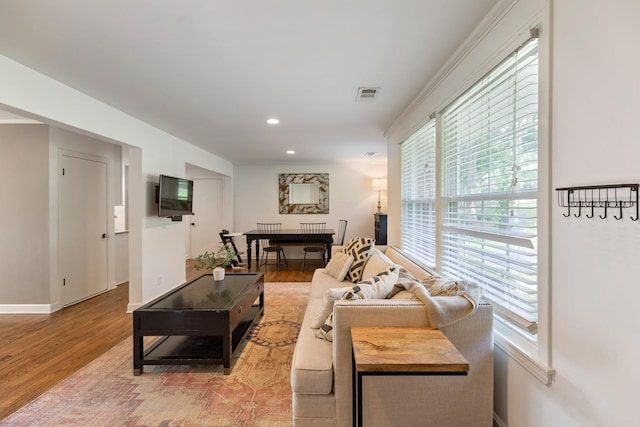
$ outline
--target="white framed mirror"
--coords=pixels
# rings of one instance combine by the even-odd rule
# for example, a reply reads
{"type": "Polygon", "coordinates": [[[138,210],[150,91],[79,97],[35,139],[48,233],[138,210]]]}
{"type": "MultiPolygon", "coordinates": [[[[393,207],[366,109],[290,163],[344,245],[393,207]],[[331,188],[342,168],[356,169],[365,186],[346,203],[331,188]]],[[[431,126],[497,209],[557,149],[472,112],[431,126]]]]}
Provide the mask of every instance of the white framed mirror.
{"type": "Polygon", "coordinates": [[[282,214],[324,214],[329,213],[329,174],[325,173],[298,173],[294,174],[279,174],[279,212],[282,214]]]}

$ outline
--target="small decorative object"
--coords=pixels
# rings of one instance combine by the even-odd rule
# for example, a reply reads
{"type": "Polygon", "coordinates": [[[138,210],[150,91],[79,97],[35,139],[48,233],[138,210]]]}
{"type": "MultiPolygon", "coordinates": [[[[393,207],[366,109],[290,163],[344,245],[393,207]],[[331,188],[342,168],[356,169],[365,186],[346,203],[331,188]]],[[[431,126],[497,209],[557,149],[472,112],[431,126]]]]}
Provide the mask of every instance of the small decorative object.
{"type": "Polygon", "coordinates": [[[225,274],[225,268],[221,267],[215,267],[213,270],[213,277],[215,281],[220,281],[224,280],[225,274]]]}
{"type": "Polygon", "coordinates": [[[196,257],[196,262],[195,266],[196,270],[205,269],[209,270],[213,269],[214,280],[224,280],[225,268],[226,268],[232,265],[236,255],[232,248],[230,248],[226,245],[220,244],[215,252],[206,252],[196,257]]]}
{"type": "Polygon", "coordinates": [[[372,181],[372,188],[374,191],[378,191],[378,196],[377,213],[381,213],[381,204],[380,195],[381,191],[387,190],[387,179],[385,178],[373,178],[372,181]]]}

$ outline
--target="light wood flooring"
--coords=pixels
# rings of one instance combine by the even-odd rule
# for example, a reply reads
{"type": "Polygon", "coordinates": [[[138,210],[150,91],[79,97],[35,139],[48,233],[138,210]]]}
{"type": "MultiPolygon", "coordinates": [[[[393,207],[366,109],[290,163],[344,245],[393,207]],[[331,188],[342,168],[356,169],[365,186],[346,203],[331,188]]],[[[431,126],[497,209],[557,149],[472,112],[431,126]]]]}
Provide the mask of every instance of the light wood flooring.
{"type": "MultiPolygon", "coordinates": [[[[128,302],[128,284],[122,284],[115,289],[80,303],[48,315],[0,315],[0,412],[0,421],[40,395],[56,384],[131,335],[132,331],[132,315],[125,312],[128,302]]],[[[266,282],[310,282],[315,266],[308,265],[301,273],[301,260],[289,260],[289,266],[278,272],[272,265],[263,270],[266,282]]],[[[193,261],[188,260],[186,264],[186,276],[188,281],[204,273],[193,268],[193,261]]],[[[254,264],[252,271],[257,271],[254,264]]]]}

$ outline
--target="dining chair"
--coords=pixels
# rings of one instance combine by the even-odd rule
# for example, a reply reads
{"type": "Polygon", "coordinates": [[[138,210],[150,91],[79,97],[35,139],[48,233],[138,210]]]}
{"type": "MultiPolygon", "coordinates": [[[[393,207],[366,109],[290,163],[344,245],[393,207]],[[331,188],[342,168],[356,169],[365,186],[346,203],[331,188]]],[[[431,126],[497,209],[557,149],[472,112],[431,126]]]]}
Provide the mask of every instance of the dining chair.
{"type": "Polygon", "coordinates": [[[347,224],[347,220],[345,220],[341,219],[340,221],[339,219],[339,225],[338,232],[336,240],[336,245],[343,245],[345,237],[347,224]]]}
{"type": "Polygon", "coordinates": [[[267,237],[260,239],[260,245],[262,248],[262,254],[258,268],[259,271],[262,266],[272,265],[276,265],[279,273],[281,265],[288,266],[283,247],[279,243],[277,236],[281,231],[281,223],[257,223],[257,226],[259,233],[267,237]],[[271,264],[268,263],[270,253],[276,253],[276,264],[271,264]]]}
{"type": "Polygon", "coordinates": [[[302,273],[304,270],[306,259],[308,253],[316,253],[320,254],[323,268],[326,264],[326,244],[323,240],[321,234],[325,232],[326,228],[326,223],[300,223],[304,241],[304,256],[302,266],[302,273]]]}

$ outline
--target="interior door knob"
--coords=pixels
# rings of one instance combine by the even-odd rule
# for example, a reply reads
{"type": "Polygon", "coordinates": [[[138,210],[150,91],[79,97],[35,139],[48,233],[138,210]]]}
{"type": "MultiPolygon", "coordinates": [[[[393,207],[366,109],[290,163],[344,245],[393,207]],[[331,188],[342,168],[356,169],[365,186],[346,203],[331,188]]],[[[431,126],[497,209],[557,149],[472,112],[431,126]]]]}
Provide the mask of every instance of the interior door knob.
{"type": "Polygon", "coordinates": [[[103,233],[102,236],[103,239],[107,237],[107,234],[105,233],[103,233]]]}

